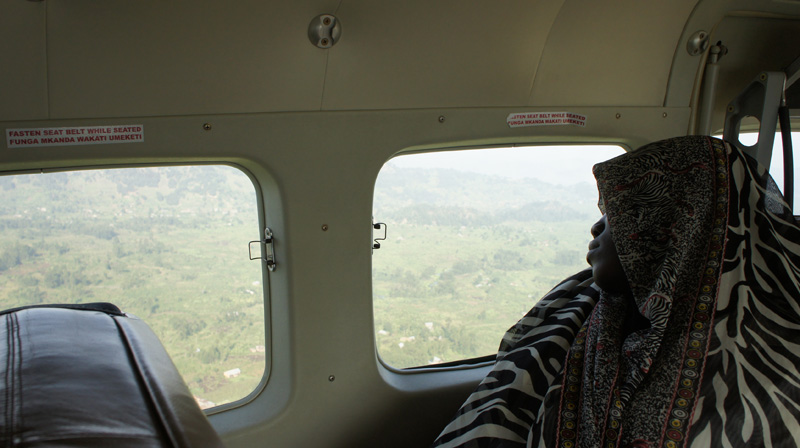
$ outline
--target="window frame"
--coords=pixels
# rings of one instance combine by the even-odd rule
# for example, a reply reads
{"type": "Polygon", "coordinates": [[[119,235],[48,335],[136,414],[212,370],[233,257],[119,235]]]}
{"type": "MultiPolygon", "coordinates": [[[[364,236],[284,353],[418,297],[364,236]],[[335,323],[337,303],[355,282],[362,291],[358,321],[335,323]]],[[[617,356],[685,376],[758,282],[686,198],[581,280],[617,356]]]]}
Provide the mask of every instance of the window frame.
{"type": "MultiPolygon", "coordinates": [[[[382,169],[392,160],[398,157],[414,155],[478,150],[505,149],[509,150],[538,147],[549,148],[565,146],[572,147],[618,147],[621,151],[618,155],[631,152],[631,146],[622,141],[546,141],[542,142],[526,142],[500,143],[468,145],[443,145],[407,148],[397,152],[383,162],[375,176],[375,184],[376,186],[382,169]]],[[[378,340],[378,329],[373,324],[373,341],[375,345],[375,355],[379,365],[391,373],[403,375],[416,375],[435,372],[465,371],[485,368],[492,365],[496,362],[496,352],[483,355],[435,364],[404,367],[398,367],[388,363],[381,355],[378,340]]],[[[371,300],[373,309],[373,317],[375,314],[374,276],[371,272],[371,300]]],[[[374,215],[375,187],[373,187],[373,206],[370,213],[374,215]]],[[[374,250],[371,259],[371,271],[374,272],[374,250]]],[[[373,224],[381,220],[379,216],[373,216],[373,224]]],[[[503,334],[499,334],[496,341],[498,346],[503,334]]],[[[508,322],[509,328],[517,322],[508,322]]]]}
{"type": "MultiPolygon", "coordinates": [[[[4,171],[0,171],[0,177],[23,175],[28,175],[95,171],[100,170],[182,167],[205,166],[223,166],[235,169],[246,176],[251,183],[255,196],[258,234],[262,239],[267,225],[267,214],[264,191],[257,177],[246,167],[242,164],[225,160],[193,160],[191,161],[159,162],[127,163],[99,163],[87,165],[59,166],[35,169],[24,169],[4,171]]],[[[202,410],[206,416],[210,416],[241,407],[255,400],[267,386],[272,372],[272,361],[271,300],[270,273],[265,258],[254,258],[249,261],[259,260],[261,268],[261,284],[264,312],[261,320],[264,330],[264,372],[252,391],[239,399],[202,410]]],[[[263,241],[259,246],[262,254],[266,253],[263,241]]]]}

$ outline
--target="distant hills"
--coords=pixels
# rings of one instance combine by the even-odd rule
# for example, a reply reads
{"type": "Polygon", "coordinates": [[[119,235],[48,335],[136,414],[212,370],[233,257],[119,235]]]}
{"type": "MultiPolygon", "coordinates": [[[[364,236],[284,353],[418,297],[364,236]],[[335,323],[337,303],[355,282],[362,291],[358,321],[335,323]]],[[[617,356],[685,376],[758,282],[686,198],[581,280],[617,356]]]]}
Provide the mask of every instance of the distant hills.
{"type": "Polygon", "coordinates": [[[531,178],[517,179],[459,171],[452,169],[433,169],[403,168],[387,165],[381,172],[376,184],[373,208],[376,220],[386,220],[422,225],[464,225],[473,226],[494,225],[509,221],[530,221],[555,222],[586,219],[597,214],[597,186],[584,182],[571,185],[555,185],[531,178]]]}

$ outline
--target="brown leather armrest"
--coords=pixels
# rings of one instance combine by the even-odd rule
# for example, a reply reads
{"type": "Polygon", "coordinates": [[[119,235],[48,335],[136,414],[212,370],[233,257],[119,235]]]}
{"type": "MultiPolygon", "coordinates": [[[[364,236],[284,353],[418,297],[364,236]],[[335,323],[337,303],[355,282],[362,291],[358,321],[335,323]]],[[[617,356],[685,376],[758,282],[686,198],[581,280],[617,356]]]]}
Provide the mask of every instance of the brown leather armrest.
{"type": "Polygon", "coordinates": [[[160,342],[145,323],[135,318],[102,311],[40,307],[14,311],[0,316],[0,406],[3,416],[0,420],[0,445],[22,445],[32,447],[58,446],[171,447],[219,447],[223,444],[195,401],[160,342]]]}

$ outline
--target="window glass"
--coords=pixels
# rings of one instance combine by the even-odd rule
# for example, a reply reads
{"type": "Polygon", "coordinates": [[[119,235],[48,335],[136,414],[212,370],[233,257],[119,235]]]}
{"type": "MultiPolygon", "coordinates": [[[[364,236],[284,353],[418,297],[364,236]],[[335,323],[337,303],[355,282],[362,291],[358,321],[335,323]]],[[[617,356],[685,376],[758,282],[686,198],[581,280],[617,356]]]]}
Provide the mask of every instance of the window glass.
{"type": "Polygon", "coordinates": [[[159,337],[203,409],[241,399],[254,390],[265,371],[264,303],[261,264],[248,257],[248,241],[260,239],[255,188],[244,172],[227,166],[183,166],[179,167],[133,168],[0,176],[0,307],[4,309],[18,306],[47,303],[110,302],[144,320],[159,337]]]}
{"type": "MultiPolygon", "coordinates": [[[[591,170],[593,164],[624,153],[619,146],[555,146],[448,151],[400,156],[389,161],[379,173],[374,194],[374,220],[386,224],[386,238],[373,253],[373,296],[376,338],[380,357],[389,365],[400,368],[438,364],[496,353],[502,335],[560,280],[587,267],[585,259],[591,226],[601,215],[597,207],[598,194],[591,170]]],[[[374,231],[376,238],[383,236],[383,227],[374,231]]]]}
{"type": "MultiPolygon", "coordinates": [[[[780,132],[777,132],[774,139],[772,155],[770,166],[770,173],[782,193],[784,192],[783,151],[783,146],[780,132]]],[[[800,160],[796,155],[800,149],[800,132],[792,132],[792,144],[793,154],[794,182],[796,186],[800,180],[800,160]]],[[[758,137],[758,132],[741,133],[739,139],[742,144],[751,146],[757,143],[758,137]]],[[[795,214],[800,213],[800,199],[795,185],[794,191],[793,209],[795,214]]]]}

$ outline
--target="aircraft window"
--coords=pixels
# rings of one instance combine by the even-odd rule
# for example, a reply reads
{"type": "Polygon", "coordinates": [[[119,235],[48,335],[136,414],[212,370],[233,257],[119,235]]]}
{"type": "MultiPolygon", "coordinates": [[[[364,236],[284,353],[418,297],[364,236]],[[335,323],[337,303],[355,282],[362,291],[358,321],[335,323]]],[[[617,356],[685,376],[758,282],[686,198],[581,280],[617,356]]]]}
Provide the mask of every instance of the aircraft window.
{"type": "Polygon", "coordinates": [[[248,241],[260,239],[256,192],[250,179],[241,171],[230,166],[199,166],[130,168],[0,176],[0,308],[46,303],[110,302],[145,321],[160,338],[201,407],[208,408],[244,398],[257,387],[265,373],[265,322],[261,264],[248,258],[248,241]]]}
{"type": "MultiPolygon", "coordinates": [[[[776,133],[775,137],[770,165],[770,173],[782,193],[784,192],[783,153],[783,147],[780,133],[776,133]]],[[[792,132],[792,146],[794,157],[793,159],[795,191],[793,203],[794,214],[800,213],[800,197],[798,197],[796,185],[800,182],[800,159],[796,156],[800,150],[800,132],[792,132]]],[[[758,138],[758,133],[749,132],[740,134],[739,139],[742,144],[749,146],[756,145],[758,138]]]]}
{"type": "MultiPolygon", "coordinates": [[[[401,368],[447,363],[496,353],[502,335],[560,280],[587,267],[585,259],[591,226],[601,215],[597,207],[598,193],[591,169],[594,164],[623,153],[619,146],[552,146],[446,151],[398,156],[386,163],[378,175],[374,195],[374,220],[386,224],[387,237],[373,253],[373,298],[376,338],[379,355],[386,364],[401,368]]],[[[373,236],[383,237],[382,225],[373,236]]]]}

